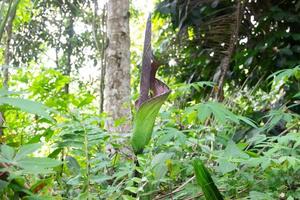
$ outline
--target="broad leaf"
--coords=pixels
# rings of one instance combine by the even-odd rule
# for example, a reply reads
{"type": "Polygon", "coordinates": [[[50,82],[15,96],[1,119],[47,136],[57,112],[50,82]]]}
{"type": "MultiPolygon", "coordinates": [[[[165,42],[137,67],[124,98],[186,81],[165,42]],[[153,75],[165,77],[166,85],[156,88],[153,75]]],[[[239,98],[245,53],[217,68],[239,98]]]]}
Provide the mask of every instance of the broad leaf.
{"type": "Polygon", "coordinates": [[[220,155],[217,161],[218,161],[219,165],[217,168],[218,171],[224,174],[236,170],[238,166],[236,162],[239,160],[245,160],[249,159],[249,155],[244,152],[240,149],[238,147],[232,140],[230,140],[227,145],[225,149],[220,155]]]}
{"type": "Polygon", "coordinates": [[[256,128],[257,127],[255,123],[255,122],[248,118],[247,117],[239,116],[235,114],[226,108],[223,104],[216,102],[204,102],[206,103],[201,103],[193,107],[196,108],[197,108],[198,118],[201,121],[199,122],[203,122],[212,115],[213,115],[217,121],[223,124],[228,120],[233,122],[239,124],[240,122],[241,121],[251,126],[256,128]]]}
{"type": "Polygon", "coordinates": [[[6,159],[5,160],[7,159],[8,161],[12,161],[14,157],[15,153],[15,150],[11,147],[7,145],[3,144],[2,146],[1,144],[1,155],[2,159],[6,159]]]}
{"type": "Polygon", "coordinates": [[[249,155],[244,152],[240,149],[238,147],[232,140],[230,140],[227,145],[225,149],[223,157],[230,157],[235,158],[248,159],[249,157],[249,155]]]}
{"type": "Polygon", "coordinates": [[[23,145],[19,150],[16,155],[14,159],[16,160],[16,161],[24,158],[29,154],[34,152],[40,148],[41,146],[41,144],[39,143],[34,143],[36,144],[31,144],[23,145]]]}
{"type": "Polygon", "coordinates": [[[2,180],[0,180],[0,192],[3,192],[4,189],[8,187],[9,184],[10,183],[2,180]]]}
{"type": "Polygon", "coordinates": [[[111,180],[112,178],[112,176],[102,175],[94,175],[96,176],[91,176],[90,180],[91,180],[92,183],[95,183],[100,184],[108,180],[111,180]]]}
{"type": "Polygon", "coordinates": [[[72,174],[79,174],[80,172],[80,166],[76,159],[74,157],[70,156],[66,156],[66,159],[67,165],[69,169],[72,174]]]}
{"type": "Polygon", "coordinates": [[[17,164],[20,167],[28,170],[29,169],[45,169],[55,167],[61,164],[61,162],[50,158],[37,157],[29,158],[29,157],[18,161],[17,164]]]}
{"type": "Polygon", "coordinates": [[[271,195],[265,192],[263,192],[251,191],[249,194],[250,200],[269,200],[274,199],[270,196],[271,195]]]}
{"type": "Polygon", "coordinates": [[[300,92],[299,92],[292,97],[296,98],[299,98],[300,96],[300,92]]]}
{"type": "Polygon", "coordinates": [[[293,76],[296,76],[297,72],[298,74],[300,70],[300,66],[296,66],[296,67],[290,69],[286,69],[280,70],[270,75],[268,78],[269,80],[272,77],[274,77],[274,82],[276,82],[276,83],[280,81],[281,80],[286,80],[293,76]]]}
{"type": "Polygon", "coordinates": [[[219,161],[218,162],[219,164],[216,169],[217,171],[223,173],[221,174],[225,174],[228,173],[237,169],[237,164],[233,163],[228,161],[228,158],[221,158],[217,160],[219,161]]]}
{"type": "Polygon", "coordinates": [[[164,177],[168,170],[166,163],[167,160],[171,159],[171,158],[173,155],[173,153],[158,153],[153,159],[151,163],[151,165],[153,168],[154,174],[156,179],[159,180],[164,177]]]}
{"type": "Polygon", "coordinates": [[[52,121],[52,119],[48,113],[46,111],[46,106],[45,106],[40,103],[24,99],[17,98],[1,97],[0,100],[0,104],[7,104],[18,108],[22,110],[23,111],[38,115],[52,121]]]}
{"type": "Polygon", "coordinates": [[[152,98],[149,100],[143,103],[137,112],[135,117],[134,124],[133,134],[131,142],[135,153],[141,153],[144,148],[149,142],[151,138],[154,125],[156,117],[162,105],[167,98],[170,92],[167,92],[162,95],[152,98]]]}
{"type": "Polygon", "coordinates": [[[0,96],[3,97],[10,95],[19,94],[21,94],[21,92],[8,91],[7,89],[3,88],[1,88],[0,91],[0,96]]]}
{"type": "Polygon", "coordinates": [[[199,161],[198,159],[194,161],[193,165],[196,177],[197,182],[201,187],[206,199],[209,200],[223,200],[223,198],[221,194],[216,186],[213,181],[209,172],[200,160],[199,161]]]}

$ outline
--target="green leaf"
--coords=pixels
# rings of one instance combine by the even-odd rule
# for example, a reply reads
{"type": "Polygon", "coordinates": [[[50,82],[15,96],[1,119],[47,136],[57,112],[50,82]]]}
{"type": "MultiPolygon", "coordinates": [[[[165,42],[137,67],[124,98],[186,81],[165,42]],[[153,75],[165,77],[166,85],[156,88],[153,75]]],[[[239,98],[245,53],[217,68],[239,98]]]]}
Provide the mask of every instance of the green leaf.
{"type": "Polygon", "coordinates": [[[238,116],[239,119],[245,123],[255,128],[257,128],[257,125],[256,125],[254,120],[248,118],[243,116],[238,116]]]}
{"type": "Polygon", "coordinates": [[[228,161],[226,157],[226,159],[222,158],[218,159],[218,162],[219,164],[216,170],[219,172],[222,172],[220,173],[225,174],[235,170],[236,168],[237,170],[237,164],[233,163],[228,161]]]}
{"type": "Polygon", "coordinates": [[[15,94],[22,94],[19,92],[8,91],[7,89],[3,88],[1,88],[0,91],[0,95],[1,97],[15,94]]]}
{"type": "Polygon", "coordinates": [[[92,183],[95,183],[100,184],[108,180],[110,180],[113,178],[111,176],[103,175],[94,175],[96,176],[92,176],[90,179],[92,183]]]}
{"type": "Polygon", "coordinates": [[[41,188],[42,186],[42,188],[50,184],[51,184],[52,180],[52,178],[48,178],[46,179],[42,179],[38,180],[30,187],[30,191],[35,191],[37,190],[38,192],[39,188],[41,188]]]}
{"type": "Polygon", "coordinates": [[[82,180],[81,175],[78,175],[74,177],[69,179],[67,182],[68,185],[76,185],[80,184],[81,180],[82,180]]]}
{"type": "Polygon", "coordinates": [[[300,66],[296,66],[296,67],[290,69],[286,69],[280,70],[270,75],[268,78],[269,80],[272,77],[274,77],[274,82],[277,83],[281,80],[285,80],[290,79],[288,78],[295,76],[298,72],[299,74],[300,68],[300,66]]]}
{"type": "MultiPolygon", "coordinates": [[[[215,102],[207,102],[206,104],[212,112],[217,121],[219,121],[221,123],[225,123],[228,117],[228,113],[230,113],[230,111],[225,108],[222,104],[215,102]]],[[[229,119],[233,119],[232,117],[229,119]]]]}
{"type": "Polygon", "coordinates": [[[218,171],[224,174],[228,173],[234,170],[236,170],[238,165],[234,162],[241,162],[239,161],[240,159],[244,160],[249,159],[249,155],[241,150],[232,140],[230,140],[227,145],[225,149],[219,156],[218,160],[217,160],[219,164],[217,168],[218,171]]]}
{"type": "Polygon", "coordinates": [[[57,148],[59,149],[56,149],[47,156],[50,158],[57,158],[57,157],[62,150],[62,148],[57,148]]]}
{"type": "Polygon", "coordinates": [[[223,104],[216,102],[208,102],[204,103],[201,103],[193,107],[197,108],[198,118],[201,122],[203,122],[213,114],[213,115],[217,121],[224,124],[227,120],[229,120],[235,123],[239,124],[240,121],[242,121],[249,125],[253,127],[256,127],[255,123],[249,119],[245,117],[239,116],[235,114],[226,108],[223,104]]]}
{"type": "Polygon", "coordinates": [[[2,191],[7,188],[9,184],[10,183],[2,180],[0,180],[0,192],[4,192],[2,191]]]}
{"type": "Polygon", "coordinates": [[[52,119],[50,115],[46,112],[46,106],[45,106],[40,103],[24,99],[17,98],[1,97],[0,98],[0,104],[7,104],[18,108],[22,110],[23,111],[38,115],[52,121],[52,119]]]}
{"type": "Polygon", "coordinates": [[[154,125],[156,117],[162,105],[165,101],[170,93],[170,91],[163,93],[163,94],[150,99],[146,101],[141,105],[136,114],[134,121],[133,135],[131,141],[132,146],[135,153],[136,154],[138,154],[142,152],[144,148],[149,142],[151,138],[154,125]]]}
{"type": "MultiPolygon", "coordinates": [[[[293,39],[296,40],[300,40],[300,34],[298,33],[294,34],[292,34],[293,39]]],[[[300,6],[300,2],[297,3],[298,7],[300,6]]]]}
{"type": "Polygon", "coordinates": [[[123,200],[135,200],[137,198],[134,198],[128,195],[122,195],[123,200]]]}
{"type": "Polygon", "coordinates": [[[198,108],[198,120],[199,118],[200,122],[204,122],[212,113],[212,112],[209,108],[209,107],[204,104],[200,104],[198,108]]]}
{"type": "Polygon", "coordinates": [[[159,146],[165,144],[170,141],[170,140],[174,138],[174,133],[170,132],[166,132],[168,133],[164,134],[160,137],[159,138],[157,142],[157,146],[158,144],[159,146]]]}
{"type": "Polygon", "coordinates": [[[80,172],[80,166],[75,158],[71,156],[66,156],[66,162],[69,169],[71,173],[75,174],[79,174],[80,172]]]}
{"type": "Polygon", "coordinates": [[[50,158],[36,157],[32,157],[34,158],[25,158],[21,160],[18,161],[17,164],[20,167],[28,170],[33,169],[39,169],[52,168],[57,166],[61,164],[61,162],[50,158]]]}
{"type": "Polygon", "coordinates": [[[300,96],[300,92],[299,92],[292,97],[296,98],[299,98],[300,96]]]}
{"type": "Polygon", "coordinates": [[[201,187],[206,199],[209,200],[223,200],[223,198],[221,194],[213,181],[209,172],[203,164],[200,159],[196,159],[193,163],[193,165],[196,177],[197,182],[200,186],[201,187]]]}
{"type": "Polygon", "coordinates": [[[263,170],[267,169],[271,164],[271,159],[269,158],[263,158],[262,160],[261,167],[263,170]]]}
{"type": "Polygon", "coordinates": [[[136,194],[138,192],[138,188],[136,187],[127,187],[124,189],[132,193],[136,194]]]}
{"type": "Polygon", "coordinates": [[[166,160],[171,158],[173,155],[173,153],[169,153],[165,152],[164,153],[160,153],[154,156],[152,161],[151,164],[152,167],[156,167],[155,166],[165,162],[166,160]]]}
{"type": "Polygon", "coordinates": [[[172,158],[173,154],[174,153],[160,153],[155,156],[154,157],[151,163],[152,168],[153,167],[155,178],[158,180],[165,176],[166,172],[167,174],[168,169],[166,165],[166,161],[172,158]]]}
{"type": "Polygon", "coordinates": [[[34,144],[30,144],[24,145],[20,148],[15,157],[15,159],[16,161],[24,158],[29,154],[34,152],[40,148],[41,146],[41,144],[40,143],[36,143],[34,144]]]}
{"type": "Polygon", "coordinates": [[[253,61],[253,56],[249,57],[245,62],[245,66],[247,66],[251,65],[251,64],[253,61]]]}
{"type": "Polygon", "coordinates": [[[267,193],[263,192],[251,191],[249,194],[251,200],[269,200],[274,199],[267,193]]]}
{"type": "Polygon", "coordinates": [[[25,188],[23,183],[20,184],[19,182],[13,182],[11,183],[10,183],[9,187],[15,192],[21,192],[27,194],[29,197],[29,195],[33,195],[33,194],[30,190],[26,189],[26,186],[25,188]]]}
{"type": "Polygon", "coordinates": [[[250,156],[238,148],[236,144],[231,140],[230,140],[227,145],[225,149],[224,156],[227,157],[240,158],[244,159],[248,159],[249,157],[250,156]]]}
{"type": "Polygon", "coordinates": [[[53,197],[49,196],[39,195],[34,195],[36,194],[29,196],[23,199],[30,200],[53,200],[53,197]]]}
{"type": "Polygon", "coordinates": [[[15,152],[14,148],[11,147],[7,145],[3,144],[2,146],[1,144],[1,154],[3,158],[8,160],[11,161],[13,160],[15,153],[15,152]]]}

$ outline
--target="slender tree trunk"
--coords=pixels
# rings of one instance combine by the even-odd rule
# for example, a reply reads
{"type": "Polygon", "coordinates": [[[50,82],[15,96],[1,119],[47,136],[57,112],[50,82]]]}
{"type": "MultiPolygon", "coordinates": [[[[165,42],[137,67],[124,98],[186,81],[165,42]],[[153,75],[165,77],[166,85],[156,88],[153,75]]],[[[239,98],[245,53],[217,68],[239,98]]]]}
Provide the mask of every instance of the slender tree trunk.
{"type": "Polygon", "coordinates": [[[13,1],[9,1],[8,8],[6,13],[3,18],[0,24],[0,42],[2,39],[2,37],[5,31],[5,28],[7,21],[9,18],[11,11],[11,10],[13,6],[13,1]]]}
{"type": "MultiPolygon", "coordinates": [[[[12,35],[12,28],[14,19],[16,14],[16,10],[19,2],[19,0],[16,0],[13,4],[13,5],[8,14],[6,28],[6,45],[4,59],[4,66],[2,70],[3,72],[3,87],[8,88],[9,72],[8,68],[10,64],[11,58],[11,54],[10,50],[12,35]]],[[[12,0],[10,4],[12,4],[13,1],[12,0]]]]}
{"type": "Polygon", "coordinates": [[[10,46],[12,35],[12,24],[14,16],[13,16],[9,18],[8,23],[6,28],[7,38],[6,42],[5,55],[4,57],[5,63],[3,67],[3,87],[7,88],[8,90],[9,73],[9,69],[8,69],[10,64],[11,58],[10,46]]]}
{"type": "Polygon", "coordinates": [[[242,15],[244,6],[244,2],[240,0],[237,0],[236,18],[236,22],[233,26],[232,33],[230,40],[229,46],[225,56],[222,60],[220,64],[220,72],[216,72],[219,73],[220,73],[220,75],[217,81],[217,89],[215,93],[215,99],[217,99],[219,101],[223,101],[224,97],[224,95],[223,88],[227,72],[228,72],[231,58],[234,52],[236,44],[237,44],[238,40],[239,33],[242,15]]]}
{"type": "MultiPolygon", "coordinates": [[[[3,75],[3,87],[7,89],[8,89],[9,73],[9,68],[8,70],[11,60],[11,53],[10,49],[12,36],[12,31],[13,23],[16,13],[17,6],[19,2],[20,1],[16,1],[15,4],[17,5],[13,6],[13,7],[7,19],[6,30],[6,34],[7,36],[6,41],[6,45],[4,54],[4,65],[2,69],[3,75]]],[[[4,129],[3,125],[5,121],[5,118],[4,113],[0,112],[0,136],[2,136],[4,134],[3,129],[4,129]]]]}
{"type": "MultiPolygon", "coordinates": [[[[72,41],[74,34],[74,19],[72,13],[69,17],[68,26],[67,24],[66,30],[68,37],[67,44],[67,48],[65,52],[66,56],[66,62],[63,64],[65,64],[64,75],[69,76],[70,78],[72,67],[71,58],[73,51],[73,46],[72,41]]],[[[69,83],[67,83],[64,87],[65,93],[68,94],[69,92],[69,83]]]]}
{"type": "Polygon", "coordinates": [[[5,122],[5,120],[3,114],[5,113],[0,112],[0,135],[1,141],[0,139],[0,144],[2,144],[3,140],[2,141],[2,137],[4,134],[4,128],[6,127],[3,126],[5,122]]]}
{"type": "Polygon", "coordinates": [[[130,108],[130,50],[129,21],[129,0],[109,0],[107,6],[107,29],[108,45],[106,51],[107,65],[105,78],[104,101],[104,110],[111,119],[107,121],[106,126],[109,131],[124,132],[129,132],[131,115],[130,108]],[[117,121],[126,121],[121,126],[116,127],[114,122],[117,121]]]}
{"type": "Polygon", "coordinates": [[[106,65],[107,61],[106,60],[105,50],[107,46],[107,23],[106,25],[107,19],[107,7],[106,4],[103,8],[102,12],[102,16],[101,23],[102,23],[101,27],[102,39],[101,58],[101,68],[100,87],[100,112],[101,114],[104,110],[104,95],[105,83],[106,65]]]}
{"type": "Polygon", "coordinates": [[[99,99],[99,113],[102,113],[104,110],[104,95],[105,81],[106,61],[106,57],[105,52],[107,45],[107,28],[106,24],[107,20],[107,4],[104,5],[102,9],[101,16],[98,16],[98,1],[94,0],[94,11],[93,30],[94,38],[97,50],[100,55],[100,66],[101,64],[100,73],[100,78],[99,99]],[[98,24],[96,19],[101,19],[98,22],[98,24]]]}

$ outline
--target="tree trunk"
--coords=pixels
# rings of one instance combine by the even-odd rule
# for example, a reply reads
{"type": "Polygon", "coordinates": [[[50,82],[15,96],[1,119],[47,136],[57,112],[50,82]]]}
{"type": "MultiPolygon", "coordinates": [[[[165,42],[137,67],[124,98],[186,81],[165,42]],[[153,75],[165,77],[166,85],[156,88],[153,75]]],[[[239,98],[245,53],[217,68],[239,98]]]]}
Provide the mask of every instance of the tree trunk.
{"type": "Polygon", "coordinates": [[[105,79],[104,98],[104,111],[108,113],[109,119],[106,124],[106,128],[110,131],[121,132],[129,132],[130,128],[131,115],[130,106],[130,50],[129,21],[129,0],[109,0],[107,6],[107,29],[108,45],[106,51],[107,62],[105,79]],[[114,123],[116,120],[126,122],[118,126],[114,123]]]}
{"type": "MultiPolygon", "coordinates": [[[[67,29],[66,31],[68,36],[67,43],[67,47],[65,52],[66,56],[66,62],[63,64],[65,65],[64,74],[65,75],[69,77],[70,77],[72,68],[71,58],[73,51],[73,46],[72,41],[74,34],[74,19],[72,14],[71,13],[68,20],[68,24],[66,28],[67,29]]],[[[69,83],[68,83],[64,85],[64,90],[66,94],[69,94],[69,83]]]]}
{"type": "Polygon", "coordinates": [[[106,27],[107,19],[107,4],[104,5],[101,11],[101,15],[99,17],[98,14],[98,0],[94,0],[94,7],[93,28],[93,32],[96,48],[100,57],[100,66],[101,64],[100,72],[100,76],[99,83],[100,81],[99,94],[99,113],[101,114],[104,110],[104,95],[105,81],[106,61],[106,57],[105,52],[107,45],[107,25],[106,27]],[[99,19],[98,21],[95,19],[99,19]]]}
{"type": "MultiPolygon", "coordinates": [[[[3,75],[3,88],[8,89],[9,73],[8,67],[9,67],[11,59],[11,54],[10,47],[12,36],[12,29],[13,23],[16,13],[17,6],[19,2],[20,1],[16,1],[14,6],[9,14],[7,21],[6,30],[7,37],[6,40],[6,45],[4,54],[4,65],[2,69],[3,75]]],[[[0,136],[2,136],[4,134],[3,129],[4,129],[3,125],[5,121],[5,118],[4,113],[0,112],[0,136]]]]}
{"type": "MultiPolygon", "coordinates": [[[[16,0],[13,4],[13,5],[9,13],[8,14],[6,28],[6,45],[4,54],[4,62],[5,62],[2,70],[3,72],[3,87],[8,88],[9,71],[8,68],[10,64],[11,58],[10,46],[12,37],[12,28],[14,19],[16,14],[16,10],[19,2],[19,0],[16,0]]],[[[12,0],[11,3],[9,4],[12,4],[12,0]]]]}
{"type": "Polygon", "coordinates": [[[231,58],[234,53],[235,47],[238,41],[240,27],[241,23],[241,19],[243,15],[244,7],[244,2],[243,2],[239,0],[237,1],[236,18],[236,22],[233,26],[232,33],[230,40],[229,46],[225,56],[222,60],[220,66],[220,75],[218,79],[217,86],[217,90],[215,94],[215,99],[221,102],[224,98],[224,93],[223,88],[225,80],[226,75],[229,69],[230,62],[231,58]]]}
{"type": "Polygon", "coordinates": [[[104,110],[104,98],[105,80],[106,66],[107,62],[106,60],[105,49],[107,46],[107,23],[106,25],[107,19],[107,9],[106,5],[105,5],[102,11],[102,15],[101,24],[102,22],[101,29],[102,42],[101,55],[101,67],[100,86],[100,112],[101,114],[104,110]]]}
{"type": "Polygon", "coordinates": [[[7,89],[8,89],[9,71],[8,69],[10,64],[11,57],[10,46],[12,34],[12,24],[14,16],[14,15],[9,18],[8,23],[6,28],[7,38],[6,42],[5,55],[4,57],[5,63],[3,67],[3,87],[7,89]]]}

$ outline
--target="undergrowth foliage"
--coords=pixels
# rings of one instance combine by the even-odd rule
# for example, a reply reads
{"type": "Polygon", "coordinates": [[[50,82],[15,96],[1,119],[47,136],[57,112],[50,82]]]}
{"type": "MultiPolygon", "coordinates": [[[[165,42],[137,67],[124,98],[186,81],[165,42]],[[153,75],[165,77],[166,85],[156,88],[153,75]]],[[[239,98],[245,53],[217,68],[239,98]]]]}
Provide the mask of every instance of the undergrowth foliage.
{"type": "MultiPolygon", "coordinates": [[[[300,150],[299,115],[293,112],[286,105],[272,109],[259,118],[250,118],[243,110],[239,110],[240,97],[236,96],[230,103],[220,103],[209,101],[198,103],[191,103],[182,109],[180,105],[164,105],[160,113],[150,141],[145,147],[144,152],[135,156],[130,146],[130,135],[123,135],[106,132],[104,128],[105,116],[87,113],[79,109],[71,111],[63,115],[51,114],[46,110],[36,111],[46,108],[31,102],[25,111],[30,112],[34,107],[35,113],[46,120],[50,115],[52,119],[35,123],[49,124],[41,131],[36,133],[35,140],[22,139],[27,143],[19,145],[15,140],[8,139],[6,144],[1,145],[0,161],[1,165],[1,192],[4,199],[9,199],[17,195],[22,198],[44,199],[48,198],[61,199],[164,199],[209,198],[207,194],[215,191],[215,199],[223,197],[234,199],[275,199],[280,198],[295,199],[300,198],[299,182],[300,150]],[[214,189],[206,188],[205,180],[208,185],[215,184],[214,189]],[[139,165],[135,165],[134,159],[139,161],[139,165]],[[137,170],[140,176],[135,176],[137,170]],[[207,180],[203,178],[212,176],[207,180]]],[[[3,95],[15,95],[13,104],[8,101],[13,97],[5,97],[7,101],[2,101],[4,107],[7,102],[14,112],[22,113],[23,107],[19,107],[15,102],[24,101],[18,97],[17,93],[2,92],[3,95]]],[[[283,71],[274,75],[275,79],[270,79],[272,84],[281,84],[278,77],[287,82],[294,76],[289,73],[283,71]]],[[[170,99],[175,99],[181,96],[183,91],[187,96],[194,88],[187,86],[185,90],[175,90],[170,99]]],[[[255,109],[256,105],[249,103],[250,110],[255,109]]],[[[255,94],[252,96],[263,98],[263,95],[255,94]]]]}
{"type": "MultiPolygon", "coordinates": [[[[224,85],[224,101],[215,101],[209,93],[219,90],[216,82],[212,81],[215,70],[229,43],[226,39],[223,46],[218,45],[230,34],[223,35],[232,21],[233,5],[236,1],[200,1],[166,0],[159,3],[158,10],[162,13],[153,15],[153,29],[158,35],[152,53],[151,40],[150,17],[147,27],[142,75],[146,81],[145,85],[141,84],[140,99],[137,87],[133,88],[131,107],[135,115],[132,133],[112,133],[104,129],[108,114],[99,112],[94,104],[97,99],[96,92],[91,89],[95,82],[84,85],[83,81],[73,80],[56,69],[41,67],[35,70],[33,64],[25,68],[14,69],[9,81],[9,89],[0,89],[0,199],[49,200],[63,200],[67,199],[90,200],[98,199],[119,200],[147,199],[156,200],[170,199],[179,200],[201,199],[216,200],[226,199],[253,200],[300,200],[300,91],[299,43],[300,37],[298,29],[300,1],[279,1],[274,7],[270,2],[258,9],[252,0],[245,8],[246,17],[242,23],[241,38],[250,42],[240,43],[230,62],[232,72],[228,71],[228,78],[224,85]],[[73,82],[78,83],[78,88],[65,92],[65,87],[73,82]],[[157,77],[165,81],[168,85],[155,78],[156,71],[161,64],[163,69],[157,72],[157,77]],[[245,28],[249,20],[252,24],[249,30],[245,28]],[[212,26],[222,28],[215,32],[212,26]],[[162,19],[173,21],[166,24],[162,19]],[[180,33],[187,33],[182,39],[180,33]],[[261,12],[266,8],[270,13],[261,12]],[[155,55],[162,61],[156,61],[155,55]]],[[[22,29],[21,23],[38,28],[44,25],[43,15],[34,20],[34,24],[29,23],[30,14],[27,5],[33,4],[31,0],[1,2],[1,9],[7,10],[8,2],[20,2],[21,9],[26,10],[18,20],[15,29],[22,29]]],[[[31,44],[31,38],[25,38],[26,45],[16,49],[16,56],[23,54],[19,59],[33,61],[41,56],[35,52],[44,48],[43,38],[53,39],[54,35],[41,33],[42,38],[36,37],[34,43],[39,46],[25,53],[24,47],[31,44]]],[[[76,43],[77,61],[74,67],[78,68],[86,57],[81,40],[92,44],[90,33],[84,33],[76,43]]],[[[39,10],[46,6],[56,9],[60,2],[34,1],[39,10]]],[[[133,65],[139,65],[138,53],[133,50],[133,65]]],[[[85,13],[88,18],[82,18],[82,23],[90,23],[92,13],[85,13]]],[[[79,16],[82,11],[70,2],[66,1],[79,16]]],[[[134,76],[132,85],[138,86],[138,76],[134,76]]],[[[0,28],[0,39],[5,27],[2,22],[0,28]]],[[[25,37],[22,30],[15,37],[25,37]]],[[[63,43],[57,38],[52,45],[63,43]]],[[[4,52],[1,42],[0,49],[1,56],[4,52]]],[[[86,1],[77,4],[88,6],[86,1]]],[[[137,66],[132,73],[137,74],[137,66]]],[[[4,17],[0,12],[0,20],[4,17]]],[[[122,119],[115,123],[120,124],[122,119]]],[[[27,34],[31,35],[31,29],[27,34]]]]}

